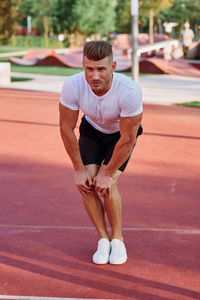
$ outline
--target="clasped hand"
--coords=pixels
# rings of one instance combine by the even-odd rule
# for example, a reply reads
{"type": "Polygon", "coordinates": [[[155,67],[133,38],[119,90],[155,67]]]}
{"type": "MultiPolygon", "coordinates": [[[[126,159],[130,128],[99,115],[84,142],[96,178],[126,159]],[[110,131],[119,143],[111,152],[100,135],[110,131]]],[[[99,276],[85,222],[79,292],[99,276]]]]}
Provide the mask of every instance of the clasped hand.
{"type": "Polygon", "coordinates": [[[102,197],[106,196],[110,196],[109,195],[111,191],[111,188],[113,181],[112,177],[109,176],[104,174],[105,173],[98,173],[96,177],[94,178],[93,183],[95,187],[95,189],[102,197]]]}
{"type": "Polygon", "coordinates": [[[112,177],[109,176],[104,174],[103,172],[98,173],[97,175],[93,180],[87,170],[82,170],[84,171],[76,171],[75,174],[75,183],[80,193],[83,195],[89,192],[91,192],[95,190],[103,197],[105,196],[109,196],[110,192],[111,192],[111,188],[113,181],[112,177]]]}

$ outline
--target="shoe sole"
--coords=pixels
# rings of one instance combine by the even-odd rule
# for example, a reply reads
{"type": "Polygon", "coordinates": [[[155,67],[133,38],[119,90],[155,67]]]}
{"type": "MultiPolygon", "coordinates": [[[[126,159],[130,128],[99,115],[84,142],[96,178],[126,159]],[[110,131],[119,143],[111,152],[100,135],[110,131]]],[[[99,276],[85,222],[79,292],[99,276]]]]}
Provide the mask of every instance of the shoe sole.
{"type": "Polygon", "coordinates": [[[106,264],[110,261],[104,262],[95,262],[93,261],[94,264],[101,265],[106,264]]]}
{"type": "Polygon", "coordinates": [[[107,264],[109,261],[109,256],[106,260],[102,260],[104,259],[97,261],[99,260],[95,261],[94,257],[92,260],[93,263],[96,264],[101,264],[99,265],[107,264]]]}
{"type": "Polygon", "coordinates": [[[109,260],[109,263],[113,265],[119,265],[123,264],[127,261],[127,257],[125,257],[125,258],[119,261],[115,261],[115,262],[111,260],[109,260]]]}

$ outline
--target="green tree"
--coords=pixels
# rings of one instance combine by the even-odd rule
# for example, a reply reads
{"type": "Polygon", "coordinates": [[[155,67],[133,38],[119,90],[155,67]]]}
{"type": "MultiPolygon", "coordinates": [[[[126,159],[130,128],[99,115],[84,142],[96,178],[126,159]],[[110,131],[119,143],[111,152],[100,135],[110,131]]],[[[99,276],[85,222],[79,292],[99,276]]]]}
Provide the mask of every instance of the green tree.
{"type": "Polygon", "coordinates": [[[144,16],[145,15],[149,15],[149,39],[150,43],[153,43],[154,39],[153,40],[153,36],[154,28],[153,30],[154,24],[154,16],[155,14],[159,15],[161,10],[163,10],[172,6],[174,2],[174,0],[140,0],[140,4],[139,8],[140,10],[140,15],[144,16]]]}
{"type": "Polygon", "coordinates": [[[197,30],[198,25],[200,22],[200,4],[199,0],[175,0],[173,6],[165,10],[162,10],[160,15],[163,22],[166,20],[171,21],[175,21],[179,24],[176,28],[176,34],[179,35],[180,31],[182,28],[186,20],[190,22],[192,28],[193,28],[197,36],[197,30]]]}
{"type": "Polygon", "coordinates": [[[32,23],[34,23],[34,20],[35,14],[33,10],[33,3],[35,3],[31,0],[21,0],[19,6],[20,11],[22,12],[22,16],[21,25],[25,27],[27,26],[27,16],[31,16],[32,18],[32,23]]]}
{"type": "Polygon", "coordinates": [[[73,13],[72,12],[74,4],[75,6],[76,0],[54,0],[52,8],[52,15],[51,22],[53,30],[56,34],[63,33],[67,33],[65,34],[71,33],[73,32],[74,26],[74,22],[75,22],[73,13]]]}
{"type": "MultiPolygon", "coordinates": [[[[169,7],[173,4],[174,0],[139,0],[139,25],[140,31],[145,32],[149,30],[151,38],[150,39],[153,43],[153,33],[154,19],[156,19],[159,24],[159,28],[161,28],[161,23],[160,12],[164,9],[168,8],[169,7]]],[[[131,0],[117,0],[116,11],[116,28],[117,32],[122,33],[130,33],[131,31],[131,15],[130,10],[131,4],[131,0]]]]}
{"type": "Polygon", "coordinates": [[[117,1],[116,10],[116,32],[121,33],[130,33],[131,31],[131,13],[130,4],[130,0],[119,0],[117,1]]]}
{"type": "Polygon", "coordinates": [[[48,36],[51,29],[51,20],[53,1],[55,0],[35,0],[33,3],[33,12],[35,16],[35,21],[37,25],[37,26],[44,35],[45,39],[45,46],[48,47],[48,36]]]}
{"type": "Polygon", "coordinates": [[[34,0],[36,1],[28,0],[21,0],[20,7],[21,10],[23,14],[24,19],[23,17],[22,23],[25,27],[27,24],[27,16],[31,16],[31,20],[32,26],[37,27],[38,27],[41,33],[44,34],[46,47],[48,47],[48,36],[51,29],[51,22],[53,7],[54,0],[34,0]]]}
{"type": "Polygon", "coordinates": [[[9,39],[15,32],[18,25],[19,18],[20,16],[19,5],[19,1],[17,0],[1,0],[0,3],[0,43],[2,44],[6,44],[6,43],[9,39]]]}
{"type": "Polygon", "coordinates": [[[112,32],[114,29],[114,21],[115,13],[113,3],[112,1],[102,0],[95,0],[97,1],[89,0],[77,0],[74,6],[73,7],[73,12],[74,20],[76,20],[74,24],[74,30],[77,30],[86,35],[97,34],[104,35],[108,32],[112,32]]]}

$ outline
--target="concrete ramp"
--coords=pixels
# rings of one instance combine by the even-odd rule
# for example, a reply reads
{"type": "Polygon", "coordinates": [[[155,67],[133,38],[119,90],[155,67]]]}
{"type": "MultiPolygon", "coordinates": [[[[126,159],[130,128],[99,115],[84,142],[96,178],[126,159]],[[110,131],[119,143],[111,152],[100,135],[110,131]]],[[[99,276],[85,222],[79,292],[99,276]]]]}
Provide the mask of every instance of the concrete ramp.
{"type": "Polygon", "coordinates": [[[19,58],[11,57],[9,59],[10,62],[18,65],[29,66],[58,66],[65,67],[78,68],[82,68],[82,48],[72,48],[64,55],[59,55],[53,50],[37,50],[29,49],[27,53],[23,58],[19,58]]]}
{"type": "Polygon", "coordinates": [[[10,62],[16,64],[20,65],[29,66],[37,65],[38,61],[42,60],[49,56],[55,55],[56,54],[55,50],[33,49],[29,49],[26,54],[23,58],[11,57],[9,59],[10,62]]]}
{"type": "Polygon", "coordinates": [[[187,60],[181,59],[163,60],[165,59],[154,57],[150,57],[152,58],[141,58],[139,67],[141,73],[145,73],[164,74],[168,74],[179,75],[195,77],[200,77],[200,71],[199,66],[200,68],[200,63],[196,63],[188,62],[187,60]]]}
{"type": "MultiPolygon", "coordinates": [[[[29,50],[26,55],[22,58],[16,58],[12,57],[9,59],[12,63],[20,65],[29,66],[56,66],[72,68],[82,68],[82,48],[73,48],[68,50],[66,54],[62,55],[56,54],[55,50],[29,50]]],[[[200,77],[200,63],[189,62],[183,59],[164,60],[163,58],[155,57],[140,57],[139,68],[141,73],[166,74],[182,75],[185,76],[200,77]]],[[[113,47],[114,58],[117,62],[117,71],[130,72],[132,64],[130,55],[123,55],[123,52],[117,48],[113,47]]]]}

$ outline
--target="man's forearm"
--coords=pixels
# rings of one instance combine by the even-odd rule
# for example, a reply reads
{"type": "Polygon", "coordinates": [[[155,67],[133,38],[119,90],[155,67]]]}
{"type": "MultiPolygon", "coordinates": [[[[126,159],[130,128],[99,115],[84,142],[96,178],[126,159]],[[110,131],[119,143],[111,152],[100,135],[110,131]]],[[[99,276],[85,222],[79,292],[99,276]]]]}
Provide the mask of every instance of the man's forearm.
{"type": "Polygon", "coordinates": [[[136,143],[136,139],[127,141],[125,141],[121,138],[120,138],[115,147],[112,157],[110,161],[106,167],[104,168],[104,172],[109,176],[113,176],[114,174],[119,168],[127,159],[130,154],[133,147],[136,143]]]}
{"type": "Polygon", "coordinates": [[[85,168],[82,161],[79,148],[78,142],[73,129],[70,129],[65,132],[64,132],[61,127],[61,135],[66,151],[68,154],[76,171],[85,170],[85,168]]]}
{"type": "Polygon", "coordinates": [[[108,176],[113,176],[114,174],[127,159],[130,155],[131,151],[136,143],[138,130],[141,123],[142,117],[142,113],[138,115],[133,117],[120,117],[120,138],[116,144],[111,159],[108,164],[104,169],[103,172],[108,176]]]}

